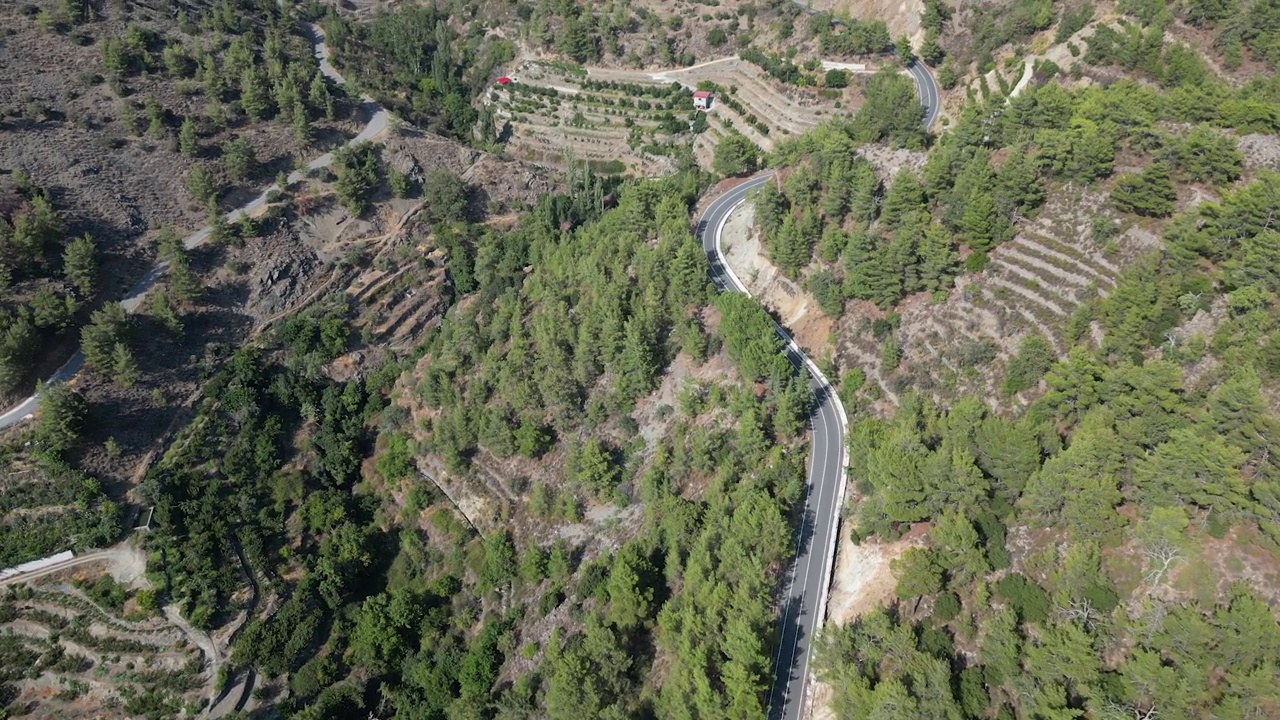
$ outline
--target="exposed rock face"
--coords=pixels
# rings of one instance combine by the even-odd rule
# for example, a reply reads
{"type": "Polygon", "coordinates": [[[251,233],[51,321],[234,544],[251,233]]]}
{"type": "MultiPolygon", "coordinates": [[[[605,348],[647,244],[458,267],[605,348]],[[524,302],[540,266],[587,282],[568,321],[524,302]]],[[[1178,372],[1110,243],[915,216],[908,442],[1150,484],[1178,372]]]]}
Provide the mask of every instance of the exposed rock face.
{"type": "Polygon", "coordinates": [[[388,163],[390,167],[406,176],[412,181],[416,183],[421,183],[425,178],[425,173],[415,157],[407,152],[401,152],[393,155],[389,155],[388,163]]]}
{"type": "Polygon", "coordinates": [[[1249,134],[1239,137],[1239,147],[1243,155],[1246,168],[1251,170],[1264,169],[1276,170],[1280,168],[1280,139],[1273,135],[1255,134],[1249,134]]]}
{"type": "Polygon", "coordinates": [[[250,284],[249,306],[257,314],[264,317],[273,315],[294,305],[306,295],[320,266],[318,258],[310,250],[299,248],[294,251],[270,258],[260,265],[250,284]]]}
{"type": "Polygon", "coordinates": [[[882,20],[886,23],[892,37],[907,35],[918,41],[924,35],[919,20],[924,10],[924,1],[917,0],[812,0],[811,6],[816,10],[826,10],[844,14],[859,20],[882,20]]]}
{"type": "Polygon", "coordinates": [[[539,197],[553,191],[555,184],[547,170],[536,165],[516,160],[505,160],[495,155],[470,148],[445,138],[411,131],[405,131],[387,141],[384,156],[390,166],[419,182],[432,170],[445,170],[457,175],[474,188],[479,188],[480,199],[488,212],[504,212],[535,203],[539,197]]]}

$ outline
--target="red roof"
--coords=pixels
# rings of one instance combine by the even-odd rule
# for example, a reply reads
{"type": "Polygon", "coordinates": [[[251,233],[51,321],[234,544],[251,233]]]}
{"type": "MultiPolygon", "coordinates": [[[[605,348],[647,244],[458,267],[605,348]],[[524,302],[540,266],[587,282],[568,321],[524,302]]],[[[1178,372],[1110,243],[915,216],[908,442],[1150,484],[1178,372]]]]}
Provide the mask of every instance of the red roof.
{"type": "Polygon", "coordinates": [[[508,76],[498,77],[497,82],[498,84],[503,85],[507,84],[511,82],[511,78],[507,77],[508,76]]]}
{"type": "Polygon", "coordinates": [[[708,91],[697,91],[693,93],[693,98],[710,98],[712,95],[712,93],[708,91]]]}

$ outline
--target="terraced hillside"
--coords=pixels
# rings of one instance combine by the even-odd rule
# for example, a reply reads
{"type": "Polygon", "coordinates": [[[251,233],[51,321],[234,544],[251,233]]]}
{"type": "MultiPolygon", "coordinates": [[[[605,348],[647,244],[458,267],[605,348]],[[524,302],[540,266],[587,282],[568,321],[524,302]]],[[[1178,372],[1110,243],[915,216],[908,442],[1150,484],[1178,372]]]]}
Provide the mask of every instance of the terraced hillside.
{"type": "Polygon", "coordinates": [[[172,717],[197,711],[217,694],[218,658],[209,656],[208,638],[176,625],[157,611],[150,590],[131,590],[105,575],[95,581],[81,581],[74,576],[43,578],[36,587],[17,586],[0,589],[0,677],[16,699],[9,707],[10,713],[48,717],[172,717]]]}
{"type": "Polygon", "coordinates": [[[677,70],[654,72],[581,67],[560,63],[526,61],[513,72],[516,82],[496,87],[488,98],[498,117],[511,123],[505,139],[516,157],[536,162],[559,164],[568,155],[615,170],[626,170],[647,176],[673,171],[672,146],[690,146],[700,162],[709,167],[712,151],[721,137],[734,132],[743,134],[762,148],[771,149],[776,138],[804,132],[857,102],[857,89],[849,89],[824,97],[815,90],[785,86],[765,76],[761,69],[736,57],[728,57],[677,70]],[[711,88],[718,94],[709,113],[694,113],[689,95],[696,88],[711,88]]]}
{"type": "Polygon", "coordinates": [[[530,62],[522,64],[515,75],[517,81],[495,90],[488,99],[495,104],[497,116],[510,122],[505,138],[515,157],[544,164],[563,164],[568,158],[591,163],[598,169],[614,172],[628,171],[644,175],[666,174],[676,168],[670,155],[674,146],[687,144],[693,134],[691,124],[694,112],[691,99],[674,83],[662,83],[643,76],[630,83],[592,80],[572,67],[530,62]]]}
{"type": "Polygon", "coordinates": [[[940,303],[919,295],[900,305],[895,336],[901,347],[901,360],[896,368],[888,369],[872,318],[880,315],[875,311],[846,313],[834,331],[840,341],[834,354],[841,367],[860,367],[879,390],[872,391],[896,404],[898,393],[911,386],[947,396],[962,392],[980,393],[996,404],[1003,402],[992,390],[1024,338],[1036,334],[1046,339],[1056,355],[1071,345],[1063,335],[1073,323],[1072,316],[1083,303],[1108,294],[1127,259],[1145,246],[1140,230],[1132,230],[1104,246],[1092,239],[1091,219],[1106,212],[1103,195],[1070,187],[1048,203],[1036,220],[1022,224],[1016,237],[991,252],[991,262],[983,272],[959,277],[955,286],[940,303]]]}

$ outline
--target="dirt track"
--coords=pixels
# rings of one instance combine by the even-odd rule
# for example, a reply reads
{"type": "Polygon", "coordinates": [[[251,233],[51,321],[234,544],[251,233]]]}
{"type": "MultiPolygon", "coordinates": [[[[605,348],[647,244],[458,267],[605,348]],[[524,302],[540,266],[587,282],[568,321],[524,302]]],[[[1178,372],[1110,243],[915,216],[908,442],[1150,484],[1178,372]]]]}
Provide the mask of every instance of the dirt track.
{"type": "Polygon", "coordinates": [[[0,586],[27,583],[55,574],[86,565],[99,563],[106,564],[105,569],[115,580],[123,585],[129,586],[142,579],[145,571],[146,555],[141,549],[126,543],[109,548],[90,551],[73,558],[39,570],[10,577],[0,581],[0,586]]]}

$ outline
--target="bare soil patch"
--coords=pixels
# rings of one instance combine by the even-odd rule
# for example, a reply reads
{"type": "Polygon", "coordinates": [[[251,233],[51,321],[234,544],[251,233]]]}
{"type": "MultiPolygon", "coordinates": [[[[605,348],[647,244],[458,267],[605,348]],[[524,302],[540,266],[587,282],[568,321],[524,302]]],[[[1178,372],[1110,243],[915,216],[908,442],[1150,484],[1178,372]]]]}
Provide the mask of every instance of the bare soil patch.
{"type": "Polygon", "coordinates": [[[830,339],[833,323],[832,319],[824,315],[813,297],[798,284],[784,275],[765,255],[760,232],[755,225],[754,204],[746,203],[730,215],[722,235],[722,250],[727,264],[755,297],[779,319],[797,341],[812,357],[818,357],[832,350],[830,339]]]}
{"type": "MultiPolygon", "coordinates": [[[[850,538],[852,523],[843,522],[840,532],[833,579],[827,607],[826,625],[840,627],[855,621],[867,612],[891,602],[897,582],[890,564],[909,547],[922,545],[924,536],[916,533],[893,543],[865,542],[855,545],[850,538]]],[[[812,720],[836,720],[837,716],[831,707],[832,693],[830,686],[815,681],[808,717],[812,720]]]]}

